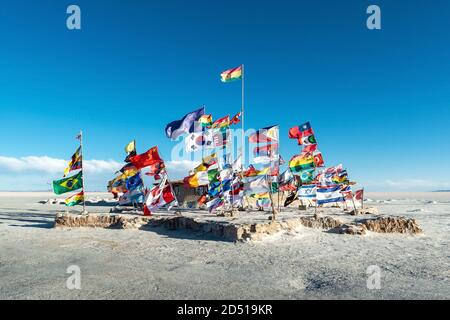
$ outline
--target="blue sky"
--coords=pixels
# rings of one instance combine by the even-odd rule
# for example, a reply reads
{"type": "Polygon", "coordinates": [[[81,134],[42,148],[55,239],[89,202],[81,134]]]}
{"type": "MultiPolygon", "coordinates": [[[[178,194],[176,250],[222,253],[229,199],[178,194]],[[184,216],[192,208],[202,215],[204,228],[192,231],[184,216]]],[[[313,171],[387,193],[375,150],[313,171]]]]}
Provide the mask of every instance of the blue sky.
{"type": "Polygon", "coordinates": [[[124,158],[123,146],[131,139],[137,139],[139,152],[158,144],[164,158],[169,161],[173,143],[164,136],[164,125],[203,104],[215,118],[236,113],[240,107],[240,83],[222,84],[219,80],[220,71],[245,63],[246,69],[246,127],[257,128],[279,123],[281,132],[281,154],[287,159],[300,151],[295,141],[286,138],[289,127],[311,120],[326,163],[332,165],[343,163],[352,178],[371,191],[384,191],[450,189],[450,129],[450,35],[447,21],[450,5],[448,1],[286,1],[205,1],[97,1],[16,0],[3,2],[0,14],[0,113],[2,137],[0,141],[0,190],[47,190],[49,180],[60,177],[54,171],[38,167],[45,155],[49,160],[68,159],[76,148],[74,136],[80,127],[85,131],[85,159],[103,161],[95,178],[93,168],[91,182],[85,181],[91,190],[102,189],[107,179],[112,176],[113,167],[124,158]],[[66,28],[66,7],[71,4],[80,5],[82,13],[82,30],[71,31],[66,28]],[[371,4],[380,5],[382,14],[382,30],[366,29],[366,8],[371,4]]]}

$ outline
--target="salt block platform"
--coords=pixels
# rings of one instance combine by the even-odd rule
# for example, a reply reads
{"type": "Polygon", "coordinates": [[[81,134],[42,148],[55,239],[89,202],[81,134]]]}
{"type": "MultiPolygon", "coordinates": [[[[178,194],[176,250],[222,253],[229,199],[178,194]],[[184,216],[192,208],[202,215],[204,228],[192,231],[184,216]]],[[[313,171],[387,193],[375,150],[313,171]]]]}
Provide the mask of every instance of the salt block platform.
{"type": "Polygon", "coordinates": [[[368,231],[383,233],[404,233],[415,234],[423,232],[414,219],[390,216],[380,216],[373,214],[359,215],[344,214],[341,209],[329,208],[320,209],[318,217],[314,215],[314,209],[302,210],[288,209],[277,214],[275,222],[270,220],[271,215],[269,212],[247,211],[237,211],[233,217],[223,217],[200,210],[186,210],[177,215],[166,211],[158,212],[149,217],[133,214],[100,214],[92,213],[85,215],[80,215],[72,213],[58,213],[55,219],[55,228],[72,228],[81,227],[127,229],[141,229],[145,230],[157,227],[163,227],[170,230],[186,230],[222,238],[229,241],[260,240],[267,236],[282,232],[294,231],[301,226],[319,229],[329,232],[341,234],[363,235],[368,231]]]}

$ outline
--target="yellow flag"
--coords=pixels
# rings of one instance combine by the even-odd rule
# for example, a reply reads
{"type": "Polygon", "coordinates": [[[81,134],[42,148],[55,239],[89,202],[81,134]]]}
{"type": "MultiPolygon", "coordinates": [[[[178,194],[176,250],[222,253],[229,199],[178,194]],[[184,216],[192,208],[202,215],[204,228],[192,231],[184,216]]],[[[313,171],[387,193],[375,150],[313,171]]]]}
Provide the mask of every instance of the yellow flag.
{"type": "Polygon", "coordinates": [[[135,151],[135,140],[132,141],[128,144],[126,145],[125,150],[126,153],[130,153],[134,151],[135,151]]]}

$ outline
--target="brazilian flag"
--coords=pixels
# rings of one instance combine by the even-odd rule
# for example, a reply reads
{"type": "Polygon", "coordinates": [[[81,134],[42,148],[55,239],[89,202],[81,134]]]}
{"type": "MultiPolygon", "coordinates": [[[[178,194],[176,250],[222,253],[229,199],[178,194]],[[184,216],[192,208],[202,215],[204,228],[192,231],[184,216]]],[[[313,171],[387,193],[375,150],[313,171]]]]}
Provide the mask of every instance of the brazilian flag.
{"type": "Polygon", "coordinates": [[[72,191],[82,188],[83,182],[82,170],[79,173],[71,177],[53,181],[53,185],[54,193],[58,195],[72,191]]]}

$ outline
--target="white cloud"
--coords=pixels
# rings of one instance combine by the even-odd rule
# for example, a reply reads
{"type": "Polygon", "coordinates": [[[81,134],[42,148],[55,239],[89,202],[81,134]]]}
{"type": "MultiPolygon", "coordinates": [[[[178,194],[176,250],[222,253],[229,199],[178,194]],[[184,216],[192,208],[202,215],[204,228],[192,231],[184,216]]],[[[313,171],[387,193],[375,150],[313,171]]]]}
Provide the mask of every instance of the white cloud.
{"type": "MultiPolygon", "coordinates": [[[[0,172],[5,173],[11,173],[15,174],[20,173],[48,173],[55,174],[62,173],[70,160],[51,158],[47,156],[30,156],[18,158],[0,156],[0,172]]],[[[121,168],[122,164],[113,160],[85,160],[84,163],[86,173],[102,173],[111,172],[111,174],[121,168]]]]}

